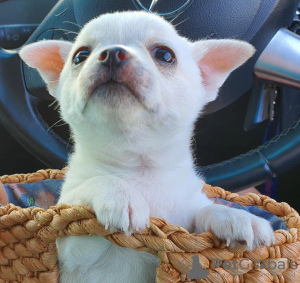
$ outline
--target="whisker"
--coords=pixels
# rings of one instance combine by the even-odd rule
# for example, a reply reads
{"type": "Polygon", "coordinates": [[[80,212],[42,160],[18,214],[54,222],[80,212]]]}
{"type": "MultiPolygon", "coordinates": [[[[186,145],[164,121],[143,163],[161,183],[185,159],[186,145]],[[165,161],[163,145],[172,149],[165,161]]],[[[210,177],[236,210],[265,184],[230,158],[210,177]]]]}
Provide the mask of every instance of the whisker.
{"type": "Polygon", "coordinates": [[[65,9],[61,12],[55,15],[57,17],[59,17],[63,14],[67,12],[68,8],[65,9]]]}
{"type": "Polygon", "coordinates": [[[61,119],[59,120],[52,125],[52,126],[47,129],[47,134],[48,132],[48,131],[54,127],[56,125],[64,119],[61,119]]]}
{"type": "Polygon", "coordinates": [[[189,17],[180,22],[174,25],[174,27],[176,27],[181,24],[185,22],[189,19],[191,19],[189,17]]]}
{"type": "Polygon", "coordinates": [[[174,23],[172,22],[174,21],[182,14],[180,14],[176,15],[171,21],[170,19],[170,23],[174,23]]]}
{"type": "Polygon", "coordinates": [[[53,102],[48,105],[48,107],[52,107],[57,101],[58,104],[58,100],[56,98],[53,102]]]}
{"type": "Polygon", "coordinates": [[[58,104],[52,108],[55,110],[57,110],[58,109],[60,105],[59,106],[59,102],[56,98],[52,103],[48,105],[48,107],[52,107],[56,102],[58,104]]]}
{"type": "Polygon", "coordinates": [[[83,27],[80,25],[76,23],[69,21],[65,21],[62,23],[67,23],[72,24],[82,29],[83,27]]]}
{"type": "Polygon", "coordinates": [[[65,35],[72,34],[77,34],[78,36],[78,33],[70,31],[68,32],[64,32],[65,35]]]}
{"type": "Polygon", "coordinates": [[[54,127],[59,127],[69,124],[65,122],[66,123],[59,124],[61,125],[57,125],[54,127]]]}
{"type": "Polygon", "coordinates": [[[68,140],[66,148],[70,147],[69,146],[70,141],[72,137],[71,135],[68,140]]]}
{"type": "Polygon", "coordinates": [[[73,31],[72,31],[65,29],[59,28],[55,28],[57,29],[53,29],[56,30],[61,31],[65,33],[66,35],[66,31],[68,33],[72,33],[77,35],[80,33],[73,31]]]}

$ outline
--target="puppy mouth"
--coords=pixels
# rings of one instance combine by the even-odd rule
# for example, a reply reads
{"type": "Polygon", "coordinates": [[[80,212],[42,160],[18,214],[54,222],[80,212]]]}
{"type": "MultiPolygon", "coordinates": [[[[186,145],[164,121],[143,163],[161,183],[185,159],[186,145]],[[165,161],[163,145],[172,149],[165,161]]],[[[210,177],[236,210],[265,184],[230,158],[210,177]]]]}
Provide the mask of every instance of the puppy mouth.
{"type": "Polygon", "coordinates": [[[124,99],[129,96],[132,96],[139,100],[140,100],[140,95],[130,87],[127,83],[123,82],[116,81],[116,80],[111,79],[107,81],[99,84],[94,87],[92,93],[91,91],[91,96],[98,96],[104,99],[106,98],[118,96],[120,99],[124,99]]]}

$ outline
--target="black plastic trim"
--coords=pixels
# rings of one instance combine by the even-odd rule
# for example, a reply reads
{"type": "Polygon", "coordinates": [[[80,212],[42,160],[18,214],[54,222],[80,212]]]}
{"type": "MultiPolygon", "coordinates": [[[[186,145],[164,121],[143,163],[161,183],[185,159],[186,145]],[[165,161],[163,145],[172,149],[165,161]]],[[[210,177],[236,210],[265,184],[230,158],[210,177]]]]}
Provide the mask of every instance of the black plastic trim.
{"type": "Polygon", "coordinates": [[[23,79],[22,64],[21,60],[17,52],[11,52],[0,49],[0,108],[1,113],[0,118],[0,122],[16,139],[20,144],[41,161],[52,168],[62,168],[65,164],[67,160],[68,154],[71,148],[60,137],[49,131],[43,121],[38,119],[39,115],[37,108],[38,99],[27,92],[23,79]]]}

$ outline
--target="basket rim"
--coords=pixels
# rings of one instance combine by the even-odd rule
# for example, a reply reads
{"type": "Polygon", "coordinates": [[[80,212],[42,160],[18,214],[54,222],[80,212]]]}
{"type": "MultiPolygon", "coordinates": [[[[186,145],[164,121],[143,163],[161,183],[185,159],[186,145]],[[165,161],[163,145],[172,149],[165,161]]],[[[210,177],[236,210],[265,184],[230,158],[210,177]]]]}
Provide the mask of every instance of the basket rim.
{"type": "MultiPolygon", "coordinates": [[[[42,208],[36,207],[21,208],[12,204],[0,207],[0,229],[6,229],[15,225],[25,225],[30,222],[29,229],[38,231],[40,238],[48,242],[55,241],[57,238],[65,236],[88,235],[97,235],[102,236],[114,243],[121,246],[130,247],[137,249],[142,248],[141,245],[133,247],[129,240],[119,240],[124,238],[124,232],[111,232],[105,229],[103,225],[98,222],[92,209],[84,205],[72,206],[60,203],[46,210],[42,208]],[[45,228],[43,232],[37,230],[42,227],[45,228]]],[[[297,237],[298,228],[300,227],[300,218],[298,212],[292,208],[286,202],[279,203],[269,197],[260,194],[250,193],[240,197],[237,193],[232,193],[221,188],[210,185],[203,183],[203,191],[209,197],[213,198],[218,197],[222,199],[247,206],[253,205],[266,210],[284,219],[289,230],[280,230],[274,231],[275,235],[281,233],[281,243],[294,241],[295,236],[297,237]],[[284,236],[285,240],[282,239],[282,235],[284,236]]],[[[183,237],[192,237],[194,241],[198,237],[206,238],[204,246],[210,243],[209,247],[215,247],[221,244],[212,233],[191,234],[185,229],[179,226],[170,224],[166,220],[154,217],[150,217],[150,226],[143,234],[135,233],[131,236],[133,240],[139,238],[138,242],[143,242],[143,249],[146,245],[148,250],[153,251],[151,244],[147,246],[145,238],[142,241],[140,237],[151,236],[155,235],[164,240],[170,241],[170,234],[173,242],[172,234],[187,234],[183,237]]],[[[24,174],[5,175],[0,177],[0,181],[5,184],[12,183],[30,183],[48,179],[63,179],[67,168],[61,170],[55,169],[40,170],[34,173],[24,174]]],[[[172,243],[168,243],[168,251],[177,251],[182,250],[172,243]]]]}
{"type": "MultiPolygon", "coordinates": [[[[253,193],[248,193],[242,196],[236,193],[233,193],[217,186],[214,186],[207,184],[204,181],[198,180],[204,184],[202,190],[209,198],[221,198],[224,200],[232,202],[246,206],[256,206],[260,208],[270,212],[280,217],[288,217],[292,214],[299,217],[298,212],[294,209],[286,202],[278,202],[270,197],[261,194],[253,193]]],[[[22,174],[18,174],[6,175],[0,176],[0,181],[2,184],[21,183],[31,183],[40,181],[48,179],[64,179],[68,167],[64,167],[63,169],[42,169],[32,173],[22,174]]]]}

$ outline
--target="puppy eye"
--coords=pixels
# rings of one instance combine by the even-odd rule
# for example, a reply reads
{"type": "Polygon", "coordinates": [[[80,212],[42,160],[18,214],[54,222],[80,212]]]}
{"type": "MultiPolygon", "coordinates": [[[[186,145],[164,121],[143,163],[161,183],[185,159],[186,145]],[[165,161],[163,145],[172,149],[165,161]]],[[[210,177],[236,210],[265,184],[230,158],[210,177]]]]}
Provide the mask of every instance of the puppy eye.
{"type": "Polygon", "coordinates": [[[169,64],[174,64],[175,62],[175,56],[173,51],[166,47],[162,46],[158,47],[157,47],[152,51],[152,55],[158,60],[164,63],[169,64]]]}
{"type": "Polygon", "coordinates": [[[77,65],[81,63],[87,59],[91,52],[91,51],[88,47],[84,46],[82,47],[80,47],[75,53],[73,57],[73,62],[76,66],[77,65]]]}

